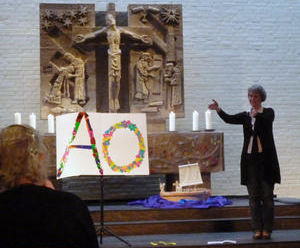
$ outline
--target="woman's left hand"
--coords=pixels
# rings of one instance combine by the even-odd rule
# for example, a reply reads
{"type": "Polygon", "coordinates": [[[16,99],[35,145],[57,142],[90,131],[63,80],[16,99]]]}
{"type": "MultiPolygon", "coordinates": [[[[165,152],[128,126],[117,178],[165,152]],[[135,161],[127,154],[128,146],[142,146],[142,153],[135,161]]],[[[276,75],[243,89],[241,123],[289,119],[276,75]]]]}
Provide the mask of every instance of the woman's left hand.
{"type": "Polygon", "coordinates": [[[250,115],[253,119],[257,114],[258,112],[253,108],[252,107],[250,114],[250,115]]]}

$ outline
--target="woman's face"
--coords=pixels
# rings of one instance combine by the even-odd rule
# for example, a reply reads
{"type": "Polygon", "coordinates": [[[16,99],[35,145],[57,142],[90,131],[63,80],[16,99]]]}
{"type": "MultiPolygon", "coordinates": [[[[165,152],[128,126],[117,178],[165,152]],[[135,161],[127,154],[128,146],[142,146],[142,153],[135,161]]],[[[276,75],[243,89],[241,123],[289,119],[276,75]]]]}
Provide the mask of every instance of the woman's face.
{"type": "Polygon", "coordinates": [[[261,99],[261,95],[257,92],[250,91],[249,93],[248,91],[248,98],[250,105],[254,108],[259,108],[261,105],[262,100],[261,99]]]}

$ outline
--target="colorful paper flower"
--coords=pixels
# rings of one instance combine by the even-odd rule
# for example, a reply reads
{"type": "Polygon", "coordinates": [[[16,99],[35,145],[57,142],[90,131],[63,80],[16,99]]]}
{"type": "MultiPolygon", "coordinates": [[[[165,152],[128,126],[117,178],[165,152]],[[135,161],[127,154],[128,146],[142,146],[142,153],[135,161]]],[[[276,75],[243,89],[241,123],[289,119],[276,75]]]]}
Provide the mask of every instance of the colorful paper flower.
{"type": "Polygon", "coordinates": [[[129,120],[124,120],[124,121],[116,123],[116,124],[108,129],[103,135],[102,149],[103,151],[104,157],[106,161],[112,170],[116,172],[126,173],[130,173],[131,170],[140,166],[144,158],[145,147],[144,140],[141,133],[138,129],[136,125],[130,122],[132,121],[129,120]],[[129,130],[134,132],[136,135],[138,139],[139,143],[139,152],[135,157],[137,158],[129,164],[127,165],[123,165],[119,166],[114,163],[109,154],[109,153],[108,149],[114,132],[115,130],[123,128],[129,128],[129,130]]]}

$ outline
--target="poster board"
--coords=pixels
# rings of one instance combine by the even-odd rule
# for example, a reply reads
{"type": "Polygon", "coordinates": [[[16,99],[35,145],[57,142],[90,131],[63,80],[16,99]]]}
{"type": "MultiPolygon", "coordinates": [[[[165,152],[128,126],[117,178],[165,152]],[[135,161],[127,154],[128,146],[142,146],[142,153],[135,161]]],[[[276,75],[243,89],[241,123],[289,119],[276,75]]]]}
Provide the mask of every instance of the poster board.
{"type": "Polygon", "coordinates": [[[146,115],[139,113],[135,114],[103,113],[90,113],[80,112],[61,115],[56,117],[56,123],[57,173],[57,179],[68,177],[84,175],[149,175],[148,147],[147,138],[146,115]]]}

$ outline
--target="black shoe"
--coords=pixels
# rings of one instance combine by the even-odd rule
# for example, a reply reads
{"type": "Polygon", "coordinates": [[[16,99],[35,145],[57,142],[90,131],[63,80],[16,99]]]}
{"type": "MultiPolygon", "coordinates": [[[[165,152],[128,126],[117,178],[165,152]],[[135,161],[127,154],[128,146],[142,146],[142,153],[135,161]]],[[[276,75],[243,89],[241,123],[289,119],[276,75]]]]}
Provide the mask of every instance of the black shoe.
{"type": "Polygon", "coordinates": [[[270,239],[271,237],[271,233],[269,231],[263,230],[262,234],[262,238],[265,239],[270,239]]]}
{"type": "Polygon", "coordinates": [[[254,231],[253,234],[253,239],[257,240],[255,239],[261,239],[262,237],[262,232],[260,231],[254,231]]]}

